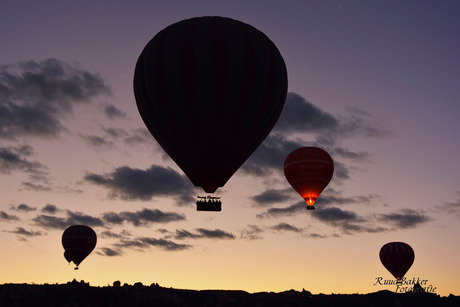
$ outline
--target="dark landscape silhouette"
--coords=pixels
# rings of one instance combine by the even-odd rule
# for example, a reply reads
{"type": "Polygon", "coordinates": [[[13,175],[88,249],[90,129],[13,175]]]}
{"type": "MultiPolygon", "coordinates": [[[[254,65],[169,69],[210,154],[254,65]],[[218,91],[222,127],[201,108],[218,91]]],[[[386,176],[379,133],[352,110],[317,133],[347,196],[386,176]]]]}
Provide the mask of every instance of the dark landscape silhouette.
{"type": "Polygon", "coordinates": [[[460,306],[460,297],[451,294],[446,297],[442,297],[437,294],[418,291],[402,293],[396,293],[386,290],[365,294],[314,294],[304,289],[300,291],[291,290],[280,292],[264,292],[250,293],[239,290],[188,290],[163,287],[156,283],[146,286],[139,282],[132,285],[115,281],[112,286],[94,287],[83,280],[79,282],[74,280],[65,284],[6,284],[0,285],[0,306],[83,306],[87,307],[94,306],[193,306],[252,306],[274,307],[285,306],[351,306],[355,307],[364,306],[460,306]]]}

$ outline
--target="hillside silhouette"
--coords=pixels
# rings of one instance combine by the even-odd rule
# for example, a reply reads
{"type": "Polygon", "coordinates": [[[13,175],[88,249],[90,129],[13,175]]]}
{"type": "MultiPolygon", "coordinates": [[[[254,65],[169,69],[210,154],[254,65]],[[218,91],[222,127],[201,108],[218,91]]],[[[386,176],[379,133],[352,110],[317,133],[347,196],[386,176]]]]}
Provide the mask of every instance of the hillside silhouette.
{"type": "Polygon", "coordinates": [[[265,292],[251,293],[235,290],[187,290],[161,287],[156,283],[146,286],[141,283],[130,285],[126,284],[122,285],[119,281],[114,281],[113,286],[99,287],[93,287],[83,281],[79,282],[75,280],[66,284],[46,284],[42,285],[16,284],[6,284],[0,285],[0,306],[67,306],[76,307],[107,306],[111,307],[120,306],[159,306],[163,307],[174,306],[237,306],[241,307],[250,306],[276,307],[285,306],[351,306],[355,307],[364,306],[407,306],[460,306],[460,297],[452,295],[444,297],[431,293],[395,293],[385,290],[367,294],[312,294],[307,290],[299,291],[291,290],[277,293],[273,292],[265,292]]]}

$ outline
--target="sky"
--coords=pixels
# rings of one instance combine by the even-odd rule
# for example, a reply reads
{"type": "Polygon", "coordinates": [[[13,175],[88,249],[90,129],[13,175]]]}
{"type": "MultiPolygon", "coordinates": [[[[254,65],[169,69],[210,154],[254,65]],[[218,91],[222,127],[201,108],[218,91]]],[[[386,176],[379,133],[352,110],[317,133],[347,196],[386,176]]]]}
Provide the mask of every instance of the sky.
{"type": "Polygon", "coordinates": [[[368,293],[386,289],[395,291],[395,286],[375,284],[378,277],[394,279],[379,261],[379,250],[386,242],[399,241],[408,243],[415,250],[415,261],[405,277],[427,280],[439,295],[460,294],[460,245],[458,239],[460,216],[460,121],[460,2],[443,0],[371,1],[177,1],[5,1],[0,12],[0,226],[1,283],[65,283],[75,278],[99,287],[116,281],[188,289],[236,289],[251,292],[307,289],[313,293],[368,293]],[[197,16],[225,16],[248,23],[265,33],[279,49],[288,68],[288,94],[283,112],[269,136],[217,194],[222,197],[222,212],[196,212],[195,196],[205,194],[200,188],[194,187],[145,128],[136,106],[132,84],[135,63],[144,46],[155,34],[174,22],[197,16]],[[318,146],[330,152],[335,164],[335,175],[316,203],[316,211],[307,211],[301,197],[290,187],[283,174],[283,160],[295,147],[318,146]],[[97,247],[76,270],[64,260],[61,239],[63,230],[74,223],[91,226],[98,235],[97,247]]]}

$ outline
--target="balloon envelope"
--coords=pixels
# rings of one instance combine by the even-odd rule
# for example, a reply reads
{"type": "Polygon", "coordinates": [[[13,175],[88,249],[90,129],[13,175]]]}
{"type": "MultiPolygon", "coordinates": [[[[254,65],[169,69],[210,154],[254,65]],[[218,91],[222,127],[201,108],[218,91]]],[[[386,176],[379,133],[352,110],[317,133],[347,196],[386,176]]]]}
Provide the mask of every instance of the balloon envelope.
{"type": "Polygon", "coordinates": [[[72,261],[78,266],[92,251],[96,247],[97,238],[96,234],[93,229],[87,226],[83,225],[74,225],[67,228],[64,232],[62,236],[62,244],[65,250],[64,256],[68,262],[72,261]]]}
{"type": "Polygon", "coordinates": [[[309,207],[306,208],[311,208],[322,191],[323,191],[330,181],[334,172],[334,164],[332,159],[328,153],[321,148],[313,147],[301,147],[291,152],[286,158],[284,164],[284,171],[286,179],[290,184],[304,199],[309,207]]]}
{"type": "Polygon", "coordinates": [[[158,33],[144,48],[137,62],[134,77],[134,92],[140,115],[151,133],[166,152],[184,172],[194,185],[202,187],[207,193],[213,193],[218,187],[222,187],[251,154],[255,151],[272,129],[277,121],[285,102],[287,90],[287,72],[283,58],[274,43],[264,34],[255,28],[242,22],[228,18],[215,16],[190,18],[171,25],[158,33]]]}
{"type": "Polygon", "coordinates": [[[401,242],[391,242],[384,245],[380,250],[379,256],[382,263],[387,270],[396,278],[398,282],[401,282],[402,277],[404,276],[414,262],[415,255],[413,249],[408,244],[401,242]]]}

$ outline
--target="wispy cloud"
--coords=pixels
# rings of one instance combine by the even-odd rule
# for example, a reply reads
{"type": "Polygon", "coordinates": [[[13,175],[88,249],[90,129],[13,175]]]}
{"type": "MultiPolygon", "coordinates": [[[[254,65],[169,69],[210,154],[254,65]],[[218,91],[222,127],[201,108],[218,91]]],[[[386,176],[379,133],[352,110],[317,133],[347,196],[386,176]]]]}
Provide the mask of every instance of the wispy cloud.
{"type": "Polygon", "coordinates": [[[59,211],[60,211],[56,206],[51,204],[48,204],[44,206],[41,210],[41,212],[47,213],[50,214],[54,214],[58,212],[59,211]]]}
{"type": "Polygon", "coordinates": [[[75,104],[87,103],[97,96],[110,93],[110,90],[101,77],[82,68],[55,59],[50,58],[41,62],[29,61],[0,66],[0,138],[13,139],[24,136],[56,137],[63,131],[67,130],[61,121],[62,116],[70,115],[75,104]]]}
{"type": "Polygon", "coordinates": [[[30,180],[43,181],[48,182],[48,174],[47,169],[44,165],[37,161],[31,161],[30,157],[34,155],[34,147],[27,145],[19,145],[21,146],[7,147],[0,147],[0,174],[10,174],[13,172],[17,172],[19,171],[28,174],[30,180]]]}
{"type": "Polygon", "coordinates": [[[192,248],[192,245],[175,243],[174,241],[164,239],[160,239],[149,237],[140,237],[135,239],[129,240],[121,240],[113,245],[114,247],[124,249],[129,248],[133,248],[141,251],[148,248],[155,247],[167,251],[180,251],[192,248]]]}
{"type": "Polygon", "coordinates": [[[3,211],[0,211],[0,220],[7,221],[19,221],[19,218],[18,217],[14,215],[10,215],[3,211]]]}
{"type": "Polygon", "coordinates": [[[280,232],[285,232],[285,231],[298,233],[302,232],[302,229],[299,228],[287,223],[281,222],[283,223],[277,223],[279,224],[269,227],[273,230],[280,232]]]}
{"type": "Polygon", "coordinates": [[[119,198],[125,200],[141,200],[148,201],[155,197],[172,196],[177,200],[176,205],[184,205],[194,203],[194,198],[193,187],[188,179],[171,168],[153,165],[149,168],[144,170],[135,168],[131,168],[127,166],[116,168],[112,173],[103,175],[91,173],[87,174],[84,178],[88,182],[105,187],[109,190],[109,198],[119,198]]]}
{"type": "Polygon", "coordinates": [[[422,212],[411,209],[405,208],[393,213],[379,215],[379,220],[387,223],[401,229],[412,228],[416,227],[421,224],[434,220],[432,218],[426,215],[422,212]]]}
{"type": "Polygon", "coordinates": [[[262,235],[260,235],[264,232],[262,228],[257,225],[247,225],[247,227],[242,230],[240,236],[241,239],[252,240],[258,240],[263,239],[262,235]]]}
{"type": "Polygon", "coordinates": [[[233,234],[220,229],[213,229],[197,228],[195,233],[192,233],[186,230],[176,230],[176,232],[174,236],[175,239],[200,239],[204,238],[209,239],[233,239],[237,238],[233,234]]]}
{"type": "Polygon", "coordinates": [[[129,211],[124,211],[119,213],[111,212],[107,212],[102,214],[102,218],[105,222],[113,224],[121,224],[125,222],[131,224],[135,226],[147,226],[153,223],[163,223],[161,224],[177,221],[182,221],[186,219],[185,215],[172,212],[164,212],[158,209],[149,209],[145,208],[140,211],[131,212],[129,211]]]}
{"type": "Polygon", "coordinates": [[[121,256],[122,254],[123,253],[119,250],[114,249],[107,247],[100,247],[94,252],[97,254],[103,256],[113,257],[116,256],[121,256]]]}
{"type": "Polygon", "coordinates": [[[286,207],[278,208],[271,208],[267,210],[263,213],[257,215],[257,218],[273,218],[285,216],[291,216],[298,213],[302,212],[306,209],[306,205],[303,201],[286,207]]]}
{"type": "Polygon", "coordinates": [[[252,197],[251,198],[254,202],[256,206],[265,207],[271,206],[276,203],[278,203],[285,202],[292,198],[293,193],[291,188],[287,188],[289,189],[270,189],[266,190],[259,194],[252,197]]]}
{"type": "Polygon", "coordinates": [[[115,106],[111,104],[104,106],[104,113],[108,118],[112,120],[120,118],[124,118],[126,117],[126,113],[122,111],[115,106]]]}
{"type": "Polygon", "coordinates": [[[26,204],[20,203],[22,204],[20,204],[16,206],[12,206],[11,209],[17,211],[22,212],[26,212],[26,213],[31,211],[35,211],[36,209],[36,207],[31,207],[26,204]]]}
{"type": "Polygon", "coordinates": [[[21,241],[27,241],[28,238],[36,237],[37,236],[41,236],[46,234],[40,231],[27,230],[22,227],[16,227],[16,229],[12,231],[3,231],[6,232],[16,234],[21,241]]]}

